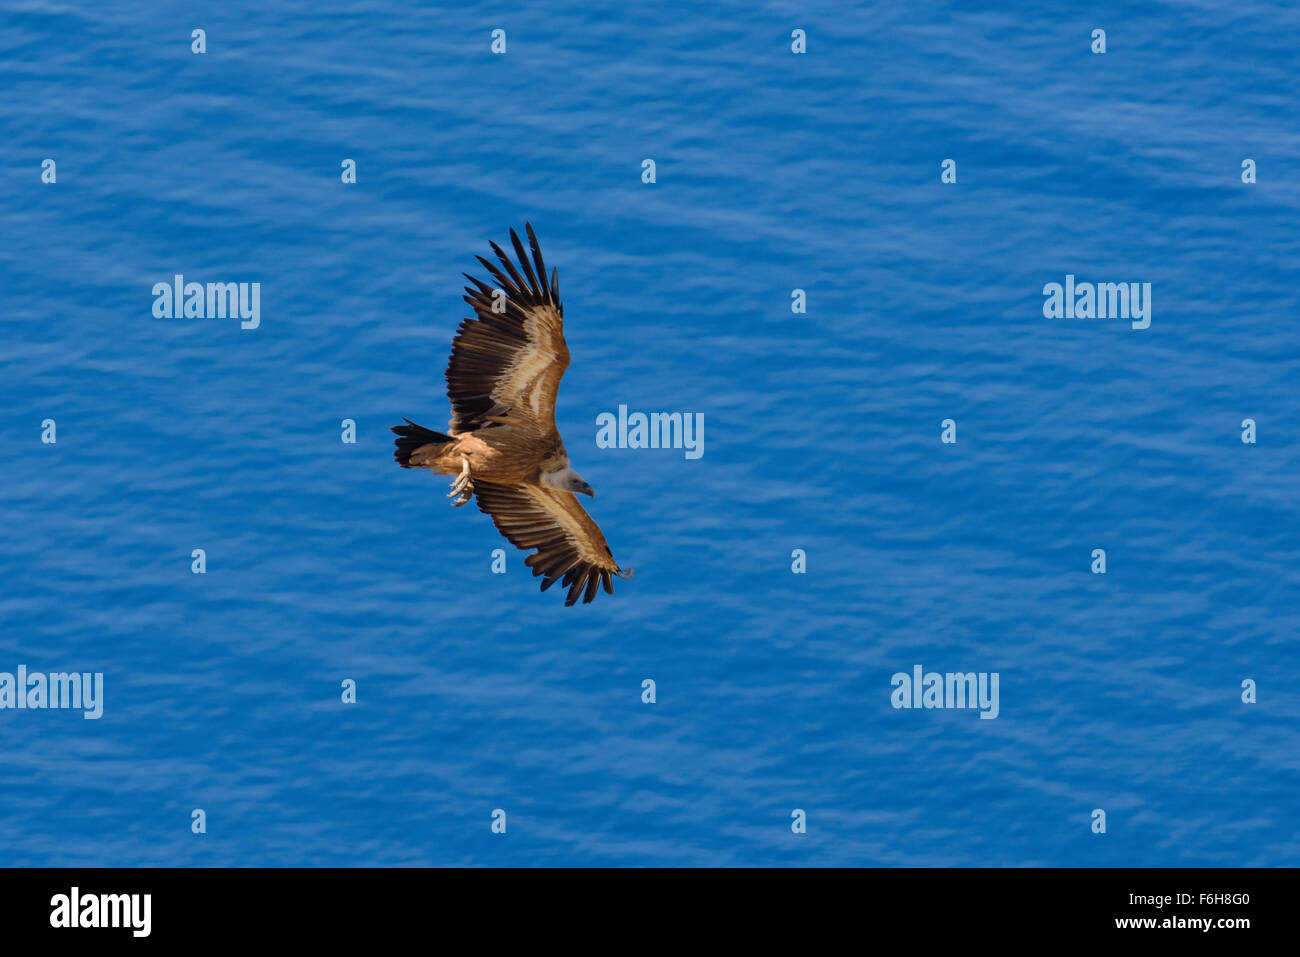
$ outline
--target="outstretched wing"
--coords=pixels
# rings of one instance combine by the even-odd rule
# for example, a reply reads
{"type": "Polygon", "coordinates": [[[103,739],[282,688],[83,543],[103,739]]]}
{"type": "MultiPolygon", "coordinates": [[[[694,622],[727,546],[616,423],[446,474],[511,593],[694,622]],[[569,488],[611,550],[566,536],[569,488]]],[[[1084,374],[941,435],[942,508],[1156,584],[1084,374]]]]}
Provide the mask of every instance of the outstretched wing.
{"type": "Polygon", "coordinates": [[[495,282],[495,286],[465,274],[472,285],[465,287],[465,301],[475,310],[475,318],[462,320],[445,374],[453,410],[451,432],[466,432],[499,424],[495,419],[508,414],[512,408],[527,409],[540,428],[554,431],[554,409],[558,387],[570,357],[563,335],[563,317],[555,271],[548,280],[538,242],[530,223],[526,225],[533,265],[513,228],[510,234],[523,274],[496,243],[490,244],[501,262],[501,268],[482,257],[477,257],[495,282]],[[493,293],[496,288],[505,293],[504,301],[493,293]]]}
{"type": "Polygon", "coordinates": [[[569,589],[565,604],[572,605],[582,596],[584,603],[591,602],[600,586],[613,595],[612,576],[630,577],[631,570],[619,569],[599,527],[578,503],[573,493],[532,484],[504,485],[475,480],[474,489],[479,508],[491,517],[499,532],[516,547],[524,550],[538,549],[524,561],[536,576],[543,576],[542,592],[559,580],[569,589]]]}

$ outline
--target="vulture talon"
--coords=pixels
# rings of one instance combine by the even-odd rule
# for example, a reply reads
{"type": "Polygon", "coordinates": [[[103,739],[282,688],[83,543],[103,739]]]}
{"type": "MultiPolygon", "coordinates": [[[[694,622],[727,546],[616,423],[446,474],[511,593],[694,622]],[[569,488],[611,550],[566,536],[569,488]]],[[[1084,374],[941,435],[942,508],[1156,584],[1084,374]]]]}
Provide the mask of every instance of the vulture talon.
{"type": "Polygon", "coordinates": [[[459,497],[457,501],[452,504],[457,508],[465,504],[473,494],[474,489],[471,477],[469,460],[465,457],[462,461],[462,471],[452,483],[451,489],[447,495],[448,499],[459,497]]]}

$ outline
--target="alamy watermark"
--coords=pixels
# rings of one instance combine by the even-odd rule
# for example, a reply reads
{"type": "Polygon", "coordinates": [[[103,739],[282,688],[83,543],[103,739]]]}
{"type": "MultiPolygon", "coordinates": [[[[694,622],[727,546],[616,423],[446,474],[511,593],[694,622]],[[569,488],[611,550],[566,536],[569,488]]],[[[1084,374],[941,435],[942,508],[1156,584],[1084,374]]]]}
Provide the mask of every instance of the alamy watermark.
{"type": "Polygon", "coordinates": [[[50,898],[51,909],[50,924],[52,928],[129,928],[135,938],[149,937],[151,930],[151,894],[105,894],[82,893],[80,887],[72,886],[68,894],[57,894],[50,898]]]}
{"type": "Polygon", "coordinates": [[[646,449],[685,449],[685,459],[700,459],[704,453],[704,413],[654,412],[649,413],[637,412],[628,413],[627,406],[620,404],[617,413],[603,412],[596,417],[597,426],[596,445],[602,449],[615,448],[646,449]]]}
{"type": "Polygon", "coordinates": [[[103,712],[103,673],[54,673],[28,672],[26,665],[19,665],[16,673],[0,672],[0,709],[36,710],[41,709],[76,709],[84,711],[83,718],[90,720],[99,719],[103,712]]]}
{"type": "Polygon", "coordinates": [[[260,282],[207,282],[185,282],[183,274],[175,274],[171,282],[157,282],[152,288],[152,294],[155,298],[152,311],[155,318],[188,318],[207,319],[240,318],[242,330],[257,329],[260,324],[260,282]]]}
{"type": "Polygon", "coordinates": [[[1043,288],[1044,301],[1042,314],[1047,318],[1090,318],[1131,320],[1132,329],[1147,329],[1151,323],[1151,283],[1076,282],[1074,274],[1066,274],[1065,283],[1048,282],[1043,288]]]}
{"type": "Polygon", "coordinates": [[[999,673],[923,673],[922,665],[916,664],[911,674],[899,671],[890,678],[892,687],[891,704],[895,709],[914,708],[979,708],[981,719],[996,719],[1000,713],[999,696],[999,673]]]}

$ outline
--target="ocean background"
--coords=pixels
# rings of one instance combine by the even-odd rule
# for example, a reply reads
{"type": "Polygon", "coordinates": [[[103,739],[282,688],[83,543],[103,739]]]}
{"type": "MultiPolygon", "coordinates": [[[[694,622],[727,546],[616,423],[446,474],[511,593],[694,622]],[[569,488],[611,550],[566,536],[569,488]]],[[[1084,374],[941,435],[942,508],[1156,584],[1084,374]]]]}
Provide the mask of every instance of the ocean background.
{"type": "Polygon", "coordinates": [[[0,21],[0,670],[103,672],[105,713],[0,710],[0,865],[572,865],[1300,865],[1300,520],[1300,295],[1300,8],[1286,3],[746,4],[7,3],[0,21]],[[449,509],[446,479],[395,467],[389,426],[407,418],[440,429],[449,417],[442,376],[473,259],[530,221],[560,278],[571,358],[556,416],[574,465],[599,492],[587,505],[632,578],[589,606],[564,607],[475,509],[449,509]],[[1000,674],[1000,715],[891,707],[891,675],[917,666],[1000,674]],[[1043,317],[1044,283],[1078,280],[1152,283],[1152,323],[1043,317]],[[597,449],[595,417],[618,409],[703,413],[705,451],[597,449]],[[153,318],[153,283],[261,282],[261,323],[153,318]],[[507,575],[491,574],[493,549],[507,549],[507,575]],[[1107,550],[1107,574],[1091,574],[1092,549],[1107,550]],[[207,53],[191,53],[192,29],[206,29],[207,53]]]}

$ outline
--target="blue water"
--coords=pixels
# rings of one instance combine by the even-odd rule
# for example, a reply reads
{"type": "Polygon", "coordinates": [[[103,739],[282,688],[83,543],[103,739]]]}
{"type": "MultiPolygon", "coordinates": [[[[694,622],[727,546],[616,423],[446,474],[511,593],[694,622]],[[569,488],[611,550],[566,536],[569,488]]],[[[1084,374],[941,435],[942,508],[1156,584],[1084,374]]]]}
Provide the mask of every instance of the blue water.
{"type": "Polygon", "coordinates": [[[629,4],[5,4],[0,34],[0,670],[103,672],[104,717],[57,710],[0,710],[0,863],[14,865],[1279,865],[1300,863],[1300,662],[1298,219],[1300,212],[1300,7],[1242,1],[1076,8],[1053,4],[629,4]],[[445,480],[394,466],[388,427],[405,416],[439,429],[449,417],[441,374],[463,306],[461,272],[530,220],[561,279],[571,360],[556,415],[575,467],[599,492],[589,507],[633,579],[575,609],[538,585],[482,513],[448,508],[445,480]],[[917,666],[1000,674],[1000,713],[893,708],[891,676],[917,666]],[[261,282],[261,322],[154,318],[152,287],[179,272],[192,281],[261,282]],[[618,408],[703,413],[705,452],[597,448],[596,415],[618,408]],[[1151,282],[1152,323],[1043,317],[1043,285],[1082,280],[1151,282]],[[1107,574],[1090,573],[1093,548],[1106,549],[1107,574]],[[1107,30],[1107,53],[1089,51],[1094,27],[1107,30]],[[206,29],[207,53],[191,53],[192,29],[206,29]],[[792,289],[806,290],[807,314],[791,313],[792,289]],[[807,31],[807,54],[790,52],[793,29],[807,31]],[[507,574],[490,571],[495,548],[507,548],[507,574]],[[1241,182],[1242,159],[1256,160],[1258,183],[1241,182]]]}

